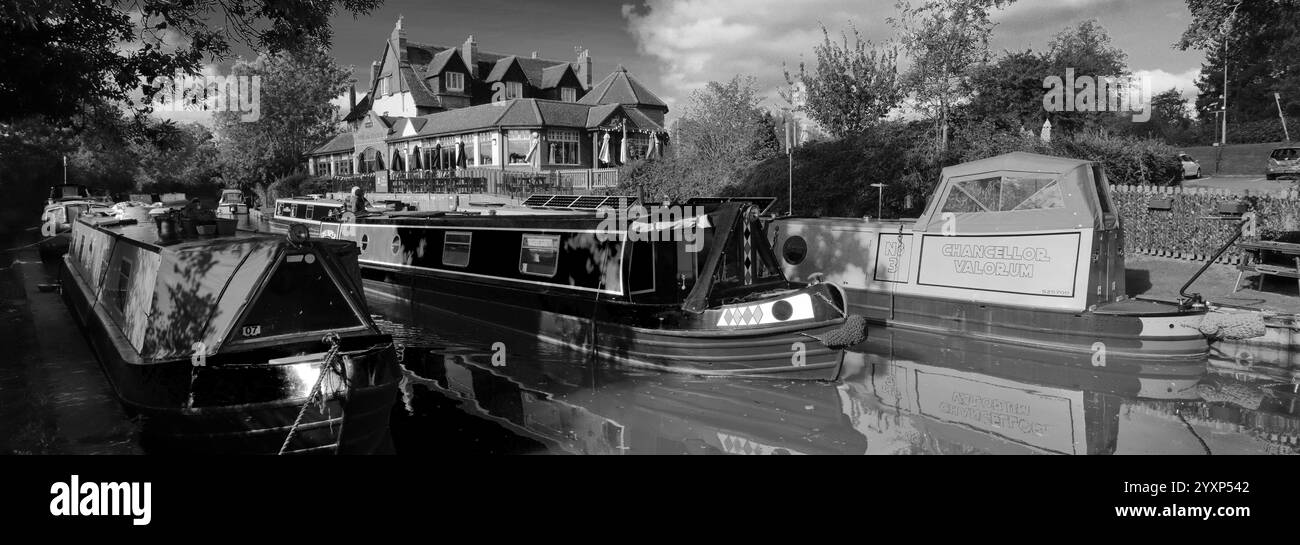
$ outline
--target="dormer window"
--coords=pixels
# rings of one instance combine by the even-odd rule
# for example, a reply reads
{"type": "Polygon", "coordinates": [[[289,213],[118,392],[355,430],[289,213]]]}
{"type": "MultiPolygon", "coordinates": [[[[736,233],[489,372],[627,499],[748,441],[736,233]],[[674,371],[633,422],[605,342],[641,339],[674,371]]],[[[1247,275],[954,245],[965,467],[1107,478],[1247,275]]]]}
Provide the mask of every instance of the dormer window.
{"type": "Polygon", "coordinates": [[[464,74],[457,72],[446,72],[444,76],[445,80],[445,87],[447,91],[463,92],[465,88],[464,74]]]}
{"type": "Polygon", "coordinates": [[[506,88],[506,99],[523,98],[523,86],[521,82],[505,82],[506,88]]]}
{"type": "Polygon", "coordinates": [[[577,102],[577,89],[570,87],[562,87],[561,90],[561,100],[565,102],[577,102]]]}
{"type": "Polygon", "coordinates": [[[388,77],[379,78],[378,93],[376,93],[380,96],[388,96],[388,77]]]}

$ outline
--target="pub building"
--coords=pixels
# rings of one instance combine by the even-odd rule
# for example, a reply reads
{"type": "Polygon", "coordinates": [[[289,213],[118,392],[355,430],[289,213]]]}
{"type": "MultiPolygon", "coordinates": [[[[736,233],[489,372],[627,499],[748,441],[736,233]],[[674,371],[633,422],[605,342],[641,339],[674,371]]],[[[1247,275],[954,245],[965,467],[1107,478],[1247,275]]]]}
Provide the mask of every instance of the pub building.
{"type": "Polygon", "coordinates": [[[344,119],[346,130],[308,154],[308,172],[312,175],[341,177],[382,172],[397,174],[466,169],[482,173],[484,169],[534,173],[560,171],[604,186],[617,184],[615,167],[653,155],[662,155],[669,138],[663,122],[668,106],[621,66],[594,84],[589,51],[577,47],[574,62],[480,51],[472,35],[458,47],[409,42],[400,16],[379,60],[372,62],[366,95],[358,101],[353,87],[349,112],[344,119]]]}

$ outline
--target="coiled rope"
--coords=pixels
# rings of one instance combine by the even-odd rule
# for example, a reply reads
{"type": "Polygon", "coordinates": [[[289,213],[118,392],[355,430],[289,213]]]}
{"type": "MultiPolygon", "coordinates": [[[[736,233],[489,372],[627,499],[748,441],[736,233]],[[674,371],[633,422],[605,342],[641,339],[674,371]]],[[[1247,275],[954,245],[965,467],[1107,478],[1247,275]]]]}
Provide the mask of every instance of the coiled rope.
{"type": "Polygon", "coordinates": [[[284,455],[294,437],[308,408],[320,393],[324,378],[334,367],[340,347],[339,336],[335,333],[330,333],[321,340],[331,345],[331,347],[323,359],[317,379],[307,399],[302,406],[277,455],[284,455]]]}

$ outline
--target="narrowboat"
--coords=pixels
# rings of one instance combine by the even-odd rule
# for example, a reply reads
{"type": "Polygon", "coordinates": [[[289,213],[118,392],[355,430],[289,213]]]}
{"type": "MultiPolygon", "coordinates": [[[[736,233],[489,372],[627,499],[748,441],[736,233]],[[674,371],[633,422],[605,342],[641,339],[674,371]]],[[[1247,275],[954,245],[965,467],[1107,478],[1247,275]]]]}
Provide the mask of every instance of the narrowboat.
{"type": "Polygon", "coordinates": [[[1017,152],[947,167],[923,214],[915,220],[783,217],[766,223],[766,236],[778,250],[784,274],[792,280],[830,283],[846,291],[849,313],[864,315],[871,323],[1055,350],[1062,354],[1157,359],[1169,364],[1202,365],[1209,344],[1207,306],[1193,301],[1165,302],[1134,299],[1126,295],[1123,228],[1102,166],[1094,162],[1017,152]]]}
{"type": "Polygon", "coordinates": [[[119,225],[83,219],[73,224],[71,246],[62,266],[63,295],[123,405],[141,421],[142,441],[147,450],[158,452],[243,453],[369,453],[388,446],[388,420],[400,376],[390,336],[380,333],[369,315],[356,262],[356,247],[348,242],[309,239],[299,228],[289,237],[240,231],[228,236],[178,238],[160,224],[119,225]]]}
{"type": "MultiPolygon", "coordinates": [[[[42,238],[38,246],[39,254],[43,261],[52,260],[66,251],[73,225],[78,218],[89,217],[101,222],[114,217],[115,213],[107,204],[87,198],[51,198],[51,202],[43,207],[39,229],[42,238]]],[[[50,191],[54,194],[54,188],[50,191]]]]}
{"type": "Polygon", "coordinates": [[[861,319],[846,319],[842,292],[830,284],[807,286],[793,284],[783,276],[773,252],[761,235],[756,202],[685,203],[646,210],[627,196],[532,195],[518,207],[477,210],[384,212],[341,221],[332,201],[301,199],[277,201],[275,222],[306,224],[321,237],[355,241],[368,293],[459,312],[469,318],[534,335],[545,341],[584,349],[631,366],[700,375],[757,376],[835,380],[843,357],[833,340],[853,338],[861,319]]]}
{"type": "Polygon", "coordinates": [[[226,189],[222,190],[217,203],[217,216],[230,219],[245,219],[249,212],[248,205],[241,190],[235,189],[226,189]]]}

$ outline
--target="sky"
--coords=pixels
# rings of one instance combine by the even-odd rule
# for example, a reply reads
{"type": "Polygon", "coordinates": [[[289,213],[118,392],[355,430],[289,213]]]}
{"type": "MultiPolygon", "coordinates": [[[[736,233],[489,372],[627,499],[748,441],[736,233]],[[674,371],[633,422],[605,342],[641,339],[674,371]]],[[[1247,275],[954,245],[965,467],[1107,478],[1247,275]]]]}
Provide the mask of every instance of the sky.
{"type": "MultiPolygon", "coordinates": [[[[530,55],[534,50],[543,58],[573,60],[575,45],[591,50],[596,82],[621,64],[668,103],[674,114],[681,112],[691,93],[711,80],[726,80],[739,73],[755,77],[770,106],[778,106],[776,90],[784,84],[783,63],[793,68],[802,60],[813,60],[813,47],[822,41],[821,24],[835,36],[852,25],[867,39],[880,44],[896,36],[887,19],[897,14],[893,0],[485,0],[452,3],[415,0],[390,0],[369,16],[338,15],[332,19],[334,56],[342,65],[354,65],[357,80],[365,82],[371,61],[378,58],[398,16],[403,16],[408,40],[443,45],[459,45],[472,33],[481,50],[509,54],[530,55]]],[[[1053,35],[1065,27],[1095,17],[1108,31],[1114,44],[1127,53],[1129,68],[1139,75],[1151,75],[1155,92],[1177,85],[1186,97],[1195,97],[1194,79],[1204,56],[1200,51],[1179,51],[1173,45],[1191,19],[1183,0],[1020,0],[995,13],[992,50],[1044,50],[1053,35]]]]}

